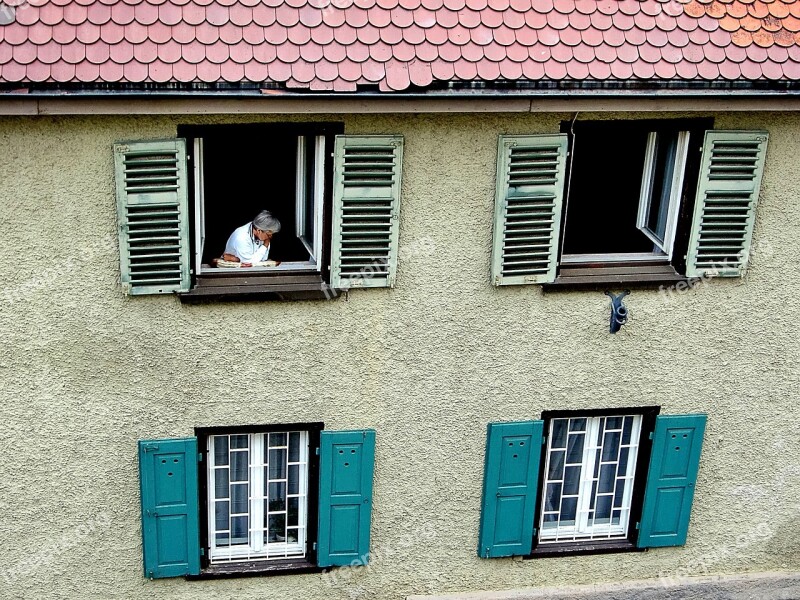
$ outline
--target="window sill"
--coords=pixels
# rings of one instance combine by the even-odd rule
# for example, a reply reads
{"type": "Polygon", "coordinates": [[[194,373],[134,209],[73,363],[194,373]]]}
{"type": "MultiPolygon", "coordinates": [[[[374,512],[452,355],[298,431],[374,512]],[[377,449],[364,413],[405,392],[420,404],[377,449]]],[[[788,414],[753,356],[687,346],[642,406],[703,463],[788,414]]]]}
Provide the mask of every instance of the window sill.
{"type": "Polygon", "coordinates": [[[647,548],[639,548],[634,544],[627,540],[618,540],[614,541],[598,541],[574,542],[551,544],[541,544],[534,548],[531,554],[522,558],[526,559],[536,559],[562,556],[585,555],[628,552],[644,552],[647,548]]]}
{"type": "Polygon", "coordinates": [[[255,576],[266,576],[290,574],[317,573],[323,572],[325,569],[305,559],[285,559],[287,560],[264,561],[257,561],[242,563],[210,565],[201,571],[200,575],[191,575],[186,577],[187,580],[199,580],[255,576]]]}
{"type": "Polygon", "coordinates": [[[319,272],[300,272],[289,274],[244,274],[237,271],[232,273],[216,273],[208,275],[204,274],[196,277],[196,283],[193,289],[180,295],[181,301],[185,303],[195,303],[213,300],[262,300],[295,300],[332,299],[338,296],[339,292],[324,282],[319,272]]]}
{"type": "Polygon", "coordinates": [[[678,273],[672,265],[663,263],[652,263],[650,264],[638,264],[574,265],[559,268],[558,275],[553,283],[544,284],[543,288],[547,290],[582,288],[594,288],[614,286],[639,287],[655,287],[661,285],[671,285],[688,280],[685,276],[678,273]]]}

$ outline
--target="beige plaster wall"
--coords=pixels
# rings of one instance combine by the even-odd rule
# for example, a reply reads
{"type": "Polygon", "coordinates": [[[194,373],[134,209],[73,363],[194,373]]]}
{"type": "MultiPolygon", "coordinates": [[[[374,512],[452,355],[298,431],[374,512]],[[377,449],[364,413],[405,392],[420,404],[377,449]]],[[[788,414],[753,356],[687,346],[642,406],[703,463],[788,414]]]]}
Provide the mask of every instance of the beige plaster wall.
{"type": "Polygon", "coordinates": [[[0,597],[16,597],[398,599],[404,595],[606,582],[690,574],[799,569],[800,426],[797,419],[800,220],[800,117],[794,114],[716,114],[716,128],[765,128],[771,137],[755,235],[756,252],[746,279],[715,281],[669,299],[657,291],[635,291],[627,301],[632,318],[617,336],[608,335],[608,299],[599,292],[543,293],[539,287],[493,288],[489,276],[496,145],[498,133],[552,133],[566,114],[346,116],[346,133],[402,133],[406,141],[400,238],[403,249],[423,243],[431,252],[410,252],[400,262],[395,290],[362,290],[330,302],[181,304],[174,296],[126,298],[119,284],[111,144],[116,140],[173,136],[179,123],[291,120],[274,117],[0,117],[0,402],[0,597]],[[338,583],[317,574],[192,582],[178,579],[149,582],[142,577],[136,440],[191,435],[197,426],[320,421],[330,429],[375,427],[378,441],[371,543],[380,552],[368,570],[339,573],[338,583]],[[544,409],[616,407],[661,404],[663,413],[709,412],[709,422],[687,546],[632,554],[572,557],[530,561],[478,559],[476,553],[486,422],[537,418],[544,409]],[[218,365],[243,356],[263,366],[233,372],[218,365]],[[409,546],[408,536],[428,531],[428,536],[409,546]]]}

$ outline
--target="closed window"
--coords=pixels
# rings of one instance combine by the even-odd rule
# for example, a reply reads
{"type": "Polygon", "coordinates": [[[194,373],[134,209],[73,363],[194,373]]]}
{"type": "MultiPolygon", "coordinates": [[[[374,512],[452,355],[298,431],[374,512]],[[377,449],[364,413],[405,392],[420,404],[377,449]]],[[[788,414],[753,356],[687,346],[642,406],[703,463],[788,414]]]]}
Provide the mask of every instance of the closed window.
{"type": "Polygon", "coordinates": [[[322,431],[322,423],[229,427],[198,428],[197,437],[139,441],[144,573],[147,578],[188,576],[201,577],[319,571],[323,567],[367,564],[369,557],[375,442],[374,430],[322,431]]]}
{"type": "Polygon", "coordinates": [[[642,418],[641,414],[589,417],[555,418],[550,421],[547,442],[539,534],[540,544],[572,541],[626,539],[628,532],[631,512],[642,418]]]}
{"type": "Polygon", "coordinates": [[[208,437],[208,490],[208,534],[210,563],[218,563],[305,557],[308,532],[309,435],[307,431],[275,431],[262,433],[215,434],[208,437]]]}
{"type": "Polygon", "coordinates": [[[484,558],[511,556],[547,557],[565,554],[637,550],[642,548],[683,545],[686,541],[706,421],[706,415],[658,415],[658,407],[618,409],[601,409],[590,411],[552,411],[543,413],[542,420],[492,423],[488,424],[483,495],[478,552],[484,558]]]}

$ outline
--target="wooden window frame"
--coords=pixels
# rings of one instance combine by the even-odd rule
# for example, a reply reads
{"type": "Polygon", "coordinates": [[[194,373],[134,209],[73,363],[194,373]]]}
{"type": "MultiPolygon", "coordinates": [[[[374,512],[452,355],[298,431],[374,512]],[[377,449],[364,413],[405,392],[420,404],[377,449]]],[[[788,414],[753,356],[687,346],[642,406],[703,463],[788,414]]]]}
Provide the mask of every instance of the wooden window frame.
{"type": "Polygon", "coordinates": [[[317,557],[316,544],[318,538],[319,458],[316,452],[320,445],[320,435],[325,426],[321,421],[310,423],[295,423],[256,425],[199,427],[195,429],[201,460],[198,481],[198,499],[200,510],[200,546],[203,551],[200,574],[188,578],[197,579],[259,575],[274,575],[292,573],[313,573],[322,572],[323,568],[317,566],[317,557]],[[277,559],[230,563],[211,563],[209,559],[208,519],[209,485],[207,470],[208,460],[208,440],[211,435],[282,432],[302,430],[308,432],[309,454],[308,458],[307,523],[305,556],[301,558],[277,559]]]}
{"type": "MultiPolygon", "coordinates": [[[[625,126],[639,128],[644,131],[672,130],[689,132],[684,167],[677,196],[673,225],[674,229],[668,256],[661,257],[655,254],[648,256],[609,255],[593,261],[588,254],[586,261],[563,261],[562,248],[558,249],[558,266],[555,281],[544,284],[544,289],[609,287],[616,285],[630,287],[652,287],[665,284],[670,285],[686,280],[686,256],[694,209],[694,194],[698,181],[702,147],[705,131],[713,128],[714,118],[689,118],[685,119],[666,119],[624,120],[625,126]]],[[[568,145],[570,156],[567,161],[567,183],[572,177],[571,155],[574,141],[571,121],[563,121],[559,130],[568,136],[568,145]]],[[[562,241],[566,233],[567,208],[562,213],[560,232],[562,241]]],[[[569,182],[564,189],[564,204],[568,206],[569,182]]],[[[614,123],[611,121],[591,120],[586,123],[614,123]]]]}
{"type": "MultiPolygon", "coordinates": [[[[336,136],[344,133],[344,124],[335,122],[290,123],[274,123],[222,124],[216,125],[178,125],[178,137],[186,139],[189,158],[189,171],[194,174],[197,158],[195,154],[195,140],[220,132],[239,134],[244,137],[265,136],[276,133],[303,136],[324,136],[324,151],[317,151],[317,157],[324,156],[324,164],[316,170],[323,175],[321,198],[321,208],[315,222],[319,225],[319,263],[315,265],[309,264],[308,268],[268,271],[257,269],[235,269],[214,271],[204,270],[198,273],[197,246],[202,236],[201,227],[191,227],[192,284],[190,291],[179,294],[183,303],[194,303],[212,300],[295,300],[336,298],[339,293],[330,286],[331,235],[333,191],[333,152],[336,136]]],[[[197,176],[189,176],[189,221],[194,224],[197,220],[197,176]]]]}
{"type": "Polygon", "coordinates": [[[660,406],[640,406],[605,409],[571,410],[559,410],[543,411],[541,417],[544,422],[542,452],[537,484],[538,496],[534,521],[536,527],[533,538],[532,552],[524,558],[530,559],[569,555],[598,554],[616,552],[637,552],[645,550],[636,546],[638,531],[636,524],[640,522],[652,446],[650,435],[654,430],[656,417],[660,412],[660,406]],[[638,453],[632,493],[631,508],[628,524],[627,535],[624,539],[604,540],[583,540],[540,544],[539,539],[539,529],[544,501],[544,486],[548,440],[552,419],[628,415],[642,415],[638,453]]]}

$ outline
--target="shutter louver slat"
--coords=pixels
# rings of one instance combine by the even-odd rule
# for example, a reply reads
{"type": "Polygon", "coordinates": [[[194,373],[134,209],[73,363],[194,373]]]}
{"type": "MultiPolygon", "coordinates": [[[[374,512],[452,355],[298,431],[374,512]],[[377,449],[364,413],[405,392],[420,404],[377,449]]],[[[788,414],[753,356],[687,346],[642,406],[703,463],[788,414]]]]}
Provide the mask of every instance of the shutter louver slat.
{"type": "Polygon", "coordinates": [[[567,149],[567,139],[565,135],[549,136],[501,136],[499,143],[492,274],[494,285],[534,284],[552,282],[555,277],[567,149]]]}
{"type": "Polygon", "coordinates": [[[392,287],[397,258],[399,198],[400,193],[403,141],[399,136],[338,136],[336,140],[331,285],[342,290],[352,287],[392,287]]]}
{"type": "Polygon", "coordinates": [[[131,142],[115,144],[116,181],[120,236],[121,279],[129,294],[149,294],[188,291],[190,282],[189,271],[188,202],[185,141],[177,140],[131,142]]]}
{"type": "Polygon", "coordinates": [[[764,166],[768,136],[767,132],[747,132],[707,131],[705,139],[691,235],[687,257],[687,277],[719,276],[742,276],[747,266],[755,217],[755,212],[764,166]]]}

